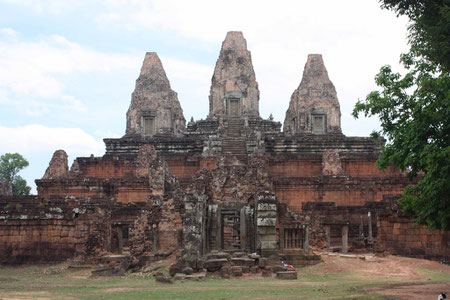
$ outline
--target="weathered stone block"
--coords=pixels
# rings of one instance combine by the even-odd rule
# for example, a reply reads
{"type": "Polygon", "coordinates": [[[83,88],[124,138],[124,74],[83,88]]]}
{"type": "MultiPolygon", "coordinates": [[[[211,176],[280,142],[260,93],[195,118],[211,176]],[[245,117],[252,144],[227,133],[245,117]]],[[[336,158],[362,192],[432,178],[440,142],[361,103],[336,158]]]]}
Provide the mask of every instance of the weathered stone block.
{"type": "Polygon", "coordinates": [[[185,279],[187,280],[191,280],[198,281],[205,280],[206,278],[207,273],[205,272],[201,272],[197,273],[194,273],[190,275],[186,275],[185,279]]]}
{"type": "Polygon", "coordinates": [[[259,218],[258,216],[257,221],[257,226],[276,226],[276,218],[259,218]]]}
{"type": "Polygon", "coordinates": [[[205,261],[204,266],[209,272],[214,272],[219,270],[224,266],[225,266],[229,265],[229,261],[227,259],[221,258],[223,259],[210,259],[205,261]]]}
{"type": "Polygon", "coordinates": [[[236,277],[238,276],[242,276],[243,274],[242,267],[238,266],[232,266],[231,269],[231,274],[236,277]]]}
{"type": "Polygon", "coordinates": [[[259,211],[257,212],[262,211],[277,211],[276,204],[272,203],[258,203],[257,210],[259,211]]]}
{"type": "Polygon", "coordinates": [[[182,273],[177,273],[173,276],[174,278],[172,279],[177,280],[184,280],[186,278],[186,274],[182,273]]]}
{"type": "Polygon", "coordinates": [[[181,270],[182,269],[180,265],[177,263],[173,264],[169,267],[169,274],[170,276],[174,276],[178,273],[182,273],[181,270]]]}
{"type": "Polygon", "coordinates": [[[258,234],[263,235],[275,235],[276,233],[276,228],[273,226],[258,226],[257,229],[258,234]]]}
{"type": "Polygon", "coordinates": [[[208,260],[215,259],[227,259],[231,258],[231,256],[230,254],[225,252],[212,251],[207,255],[206,259],[208,260]]]}
{"type": "Polygon", "coordinates": [[[155,276],[156,283],[157,282],[167,284],[171,284],[173,283],[171,278],[170,276],[162,275],[159,275],[155,276]]]}
{"type": "Polygon", "coordinates": [[[297,272],[293,271],[280,271],[276,272],[276,277],[279,279],[296,280],[297,278],[297,272]]]}
{"type": "Polygon", "coordinates": [[[231,261],[233,265],[238,266],[254,266],[255,264],[255,260],[253,259],[242,257],[238,257],[240,258],[231,258],[231,261]]]}
{"type": "Polygon", "coordinates": [[[275,241],[261,241],[261,249],[276,249],[277,245],[277,242],[275,241]]]}
{"type": "Polygon", "coordinates": [[[182,269],[182,273],[187,274],[185,275],[190,275],[194,273],[194,270],[190,267],[186,267],[182,269]]]}

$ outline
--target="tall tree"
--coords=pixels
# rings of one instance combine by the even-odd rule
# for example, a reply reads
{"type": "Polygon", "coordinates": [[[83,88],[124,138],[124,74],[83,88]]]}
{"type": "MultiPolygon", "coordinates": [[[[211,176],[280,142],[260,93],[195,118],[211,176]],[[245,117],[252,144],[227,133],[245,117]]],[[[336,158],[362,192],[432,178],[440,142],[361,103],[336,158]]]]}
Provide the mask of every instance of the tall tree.
{"type": "Polygon", "coordinates": [[[26,180],[19,175],[18,174],[21,170],[29,165],[28,161],[24,158],[18,153],[10,154],[12,153],[6,153],[0,157],[0,177],[7,180],[11,182],[13,194],[16,195],[29,195],[31,188],[27,185],[26,180]]]}
{"type": "Polygon", "coordinates": [[[362,112],[365,116],[377,115],[381,122],[381,132],[373,132],[373,136],[384,135],[388,140],[377,162],[377,166],[383,169],[392,164],[407,172],[411,179],[419,175],[420,180],[417,185],[407,186],[399,202],[404,212],[410,216],[415,217],[417,223],[426,225],[430,228],[448,231],[450,227],[450,77],[449,73],[450,59],[450,0],[383,0],[382,8],[393,10],[399,15],[407,15],[411,21],[408,30],[409,53],[401,55],[400,61],[407,71],[404,75],[392,71],[391,66],[384,66],[376,76],[375,81],[382,91],[373,91],[363,100],[359,100],[355,106],[353,114],[356,119],[362,112]]]}

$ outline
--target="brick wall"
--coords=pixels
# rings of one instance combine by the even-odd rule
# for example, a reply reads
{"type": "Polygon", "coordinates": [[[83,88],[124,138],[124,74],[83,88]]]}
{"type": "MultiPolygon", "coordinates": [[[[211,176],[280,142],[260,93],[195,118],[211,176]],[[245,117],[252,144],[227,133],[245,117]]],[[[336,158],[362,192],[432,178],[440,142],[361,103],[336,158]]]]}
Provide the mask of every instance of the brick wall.
{"type": "Polygon", "coordinates": [[[419,258],[423,258],[448,262],[450,261],[450,234],[436,230],[429,229],[423,226],[415,225],[413,220],[405,217],[393,216],[381,216],[378,222],[378,237],[377,241],[380,251],[386,251],[392,254],[419,258]]]}

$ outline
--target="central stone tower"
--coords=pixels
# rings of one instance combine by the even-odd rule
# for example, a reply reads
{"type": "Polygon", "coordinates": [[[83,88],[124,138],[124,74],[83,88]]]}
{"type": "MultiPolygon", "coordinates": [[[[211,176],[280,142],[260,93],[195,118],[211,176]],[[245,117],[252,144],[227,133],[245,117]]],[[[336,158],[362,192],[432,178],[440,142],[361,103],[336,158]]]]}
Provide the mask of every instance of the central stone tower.
{"type": "Polygon", "coordinates": [[[247,50],[247,43],[243,36],[242,32],[228,32],[222,46],[215,68],[211,86],[209,99],[210,103],[210,109],[208,119],[216,119],[220,117],[239,117],[243,116],[254,117],[259,117],[259,92],[251,59],[250,51],[247,50]]]}

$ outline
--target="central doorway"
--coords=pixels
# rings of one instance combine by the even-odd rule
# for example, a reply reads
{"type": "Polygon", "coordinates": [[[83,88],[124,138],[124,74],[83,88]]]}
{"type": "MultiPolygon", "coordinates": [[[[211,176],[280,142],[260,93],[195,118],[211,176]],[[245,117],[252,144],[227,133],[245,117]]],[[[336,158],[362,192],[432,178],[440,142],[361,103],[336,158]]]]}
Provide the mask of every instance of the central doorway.
{"type": "Polygon", "coordinates": [[[239,99],[229,99],[229,115],[235,117],[239,116],[239,99]]]}
{"type": "Polygon", "coordinates": [[[240,215],[239,211],[222,211],[222,249],[227,250],[236,250],[241,248],[240,220],[240,215]]]}

